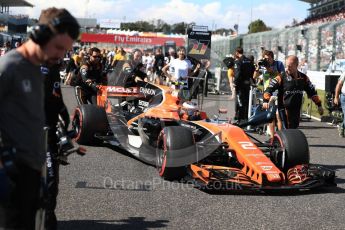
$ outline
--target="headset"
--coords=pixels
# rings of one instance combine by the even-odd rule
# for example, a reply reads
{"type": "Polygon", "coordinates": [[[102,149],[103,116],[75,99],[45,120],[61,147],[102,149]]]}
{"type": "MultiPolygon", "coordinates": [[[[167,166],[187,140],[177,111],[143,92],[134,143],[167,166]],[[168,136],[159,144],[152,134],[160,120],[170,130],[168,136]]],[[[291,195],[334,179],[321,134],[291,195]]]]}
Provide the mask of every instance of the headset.
{"type": "Polygon", "coordinates": [[[67,30],[66,33],[71,34],[74,39],[78,36],[79,32],[79,25],[77,21],[73,18],[69,17],[56,17],[51,20],[48,24],[37,24],[32,30],[29,36],[32,41],[41,46],[43,46],[56,34],[61,31],[58,28],[62,26],[62,25],[66,25],[70,27],[75,27],[75,31],[67,30]],[[53,27],[56,31],[51,30],[53,27]]]}

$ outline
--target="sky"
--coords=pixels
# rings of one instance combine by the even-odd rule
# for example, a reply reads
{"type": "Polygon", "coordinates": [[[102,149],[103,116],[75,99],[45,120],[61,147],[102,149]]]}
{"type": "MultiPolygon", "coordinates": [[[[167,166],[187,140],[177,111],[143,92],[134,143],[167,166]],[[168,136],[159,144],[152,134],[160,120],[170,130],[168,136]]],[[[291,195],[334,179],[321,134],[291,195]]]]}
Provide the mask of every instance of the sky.
{"type": "Polygon", "coordinates": [[[247,33],[249,23],[258,19],[263,20],[267,26],[274,28],[282,28],[287,25],[291,24],[294,18],[300,21],[307,17],[310,4],[297,0],[220,0],[216,1],[204,0],[26,0],[35,6],[33,7],[10,7],[11,14],[27,14],[31,18],[38,18],[42,9],[54,6],[59,8],[63,7],[70,11],[76,17],[88,17],[100,19],[113,19],[128,22],[133,22],[141,20],[148,21],[160,19],[170,24],[181,22],[189,23],[194,22],[198,25],[202,25],[207,26],[211,30],[222,28],[233,28],[235,24],[239,24],[239,33],[247,33]]]}

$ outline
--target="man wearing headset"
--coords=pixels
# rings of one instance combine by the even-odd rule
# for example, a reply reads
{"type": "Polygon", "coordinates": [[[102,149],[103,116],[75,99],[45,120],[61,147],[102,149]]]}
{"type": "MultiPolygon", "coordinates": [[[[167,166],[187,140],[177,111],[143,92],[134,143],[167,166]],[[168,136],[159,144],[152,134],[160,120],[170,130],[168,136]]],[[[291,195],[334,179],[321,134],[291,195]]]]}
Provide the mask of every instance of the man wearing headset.
{"type": "Polygon", "coordinates": [[[9,52],[0,59],[0,130],[1,134],[0,153],[5,153],[4,149],[11,149],[10,157],[6,157],[6,163],[2,157],[2,164],[9,168],[7,172],[11,187],[7,199],[0,203],[0,228],[11,229],[35,229],[35,217],[38,206],[40,182],[40,173],[46,159],[45,150],[45,141],[43,129],[45,122],[43,86],[44,78],[41,73],[40,64],[54,65],[62,58],[67,50],[71,49],[74,41],[79,35],[79,25],[74,17],[66,9],[49,8],[42,11],[37,25],[30,35],[30,39],[21,46],[9,52]],[[8,164],[11,159],[14,164],[8,164]]]}

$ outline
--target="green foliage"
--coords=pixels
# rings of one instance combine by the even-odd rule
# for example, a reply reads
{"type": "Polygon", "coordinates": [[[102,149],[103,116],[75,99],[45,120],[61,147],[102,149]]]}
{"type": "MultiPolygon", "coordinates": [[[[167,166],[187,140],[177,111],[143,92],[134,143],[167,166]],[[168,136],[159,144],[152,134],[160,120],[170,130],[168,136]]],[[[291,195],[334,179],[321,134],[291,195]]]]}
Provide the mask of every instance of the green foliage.
{"type": "Polygon", "coordinates": [[[260,32],[267,31],[271,30],[271,28],[266,26],[266,24],[260,19],[257,20],[252,22],[251,22],[248,27],[249,32],[247,33],[255,33],[260,32]]]}
{"type": "Polygon", "coordinates": [[[171,26],[170,25],[165,23],[165,24],[162,25],[161,28],[157,28],[156,31],[157,32],[164,32],[162,33],[166,34],[170,33],[171,29],[171,26]]]}
{"type": "Polygon", "coordinates": [[[188,25],[189,24],[183,23],[185,22],[182,22],[174,24],[170,27],[172,28],[171,31],[173,33],[181,34],[185,34],[186,33],[186,29],[188,25]]]}
{"type": "MultiPolygon", "coordinates": [[[[306,94],[305,93],[302,107],[302,112],[309,112],[311,108],[311,114],[312,116],[320,118],[320,116],[318,112],[317,106],[308,98],[306,94]]],[[[326,114],[326,116],[328,115],[328,111],[326,108],[325,103],[324,105],[325,99],[325,91],[321,90],[318,89],[317,92],[319,96],[322,103],[323,109],[324,107],[324,117],[326,114]]]]}
{"type": "Polygon", "coordinates": [[[120,29],[121,28],[123,30],[133,30],[143,32],[150,32],[154,31],[155,26],[152,24],[148,22],[144,21],[136,21],[138,22],[130,23],[132,22],[126,23],[121,23],[120,29]]]}
{"type": "Polygon", "coordinates": [[[121,23],[121,27],[120,25],[121,30],[132,30],[142,32],[162,32],[167,34],[172,33],[186,34],[186,29],[188,25],[187,23],[182,22],[171,25],[170,25],[166,23],[162,20],[157,20],[155,21],[150,22],[144,21],[139,21],[135,22],[121,23]]]}
{"type": "MultiPolygon", "coordinates": [[[[165,34],[175,33],[180,34],[186,34],[187,30],[191,28],[191,26],[196,24],[195,22],[189,23],[181,22],[170,25],[160,19],[156,20],[149,21],[126,22],[128,23],[121,23],[120,28],[122,30],[129,30],[143,32],[162,32],[165,34]]],[[[233,34],[234,30],[230,28],[229,29],[225,28],[221,28],[213,32],[216,33],[221,34],[225,33],[227,35],[233,34]]]]}

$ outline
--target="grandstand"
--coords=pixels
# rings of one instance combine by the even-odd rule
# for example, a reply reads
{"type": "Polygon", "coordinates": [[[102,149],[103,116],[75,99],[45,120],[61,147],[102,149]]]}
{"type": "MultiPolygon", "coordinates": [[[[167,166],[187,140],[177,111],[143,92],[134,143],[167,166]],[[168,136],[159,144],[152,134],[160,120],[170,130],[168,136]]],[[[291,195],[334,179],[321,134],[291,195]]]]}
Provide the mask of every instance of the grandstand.
{"type": "Polygon", "coordinates": [[[307,18],[298,25],[314,24],[317,23],[330,22],[344,19],[345,17],[345,1],[343,0],[301,0],[302,2],[306,2],[310,4],[309,14],[307,18]]]}
{"type": "Polygon", "coordinates": [[[212,36],[212,46],[213,54],[212,59],[219,57],[223,57],[234,52],[234,49],[238,46],[242,46],[247,55],[253,55],[257,61],[261,56],[261,48],[272,50],[276,58],[282,61],[289,55],[296,55],[301,60],[307,61],[309,70],[316,71],[328,70],[331,64],[339,60],[345,59],[345,27],[345,0],[303,0],[303,2],[309,3],[311,7],[309,10],[311,13],[304,21],[297,26],[258,33],[246,34],[233,38],[226,37],[215,39],[212,36]]]}
{"type": "Polygon", "coordinates": [[[0,33],[1,31],[0,38],[0,46],[4,46],[2,45],[7,41],[14,41],[14,37],[22,39],[21,38],[21,37],[26,36],[27,28],[27,27],[29,23],[29,19],[27,15],[11,15],[10,7],[33,7],[33,4],[29,3],[28,1],[22,0],[0,0],[0,33]]]}
{"type": "Polygon", "coordinates": [[[0,0],[0,4],[1,6],[0,11],[0,15],[9,15],[10,11],[10,7],[32,7],[34,6],[30,3],[24,0],[0,0]]]}
{"type": "Polygon", "coordinates": [[[339,9],[344,7],[345,5],[345,1],[343,0],[300,0],[304,2],[310,3],[311,8],[309,9],[311,18],[312,17],[316,17],[321,16],[325,14],[334,13],[338,11],[339,9]]]}

